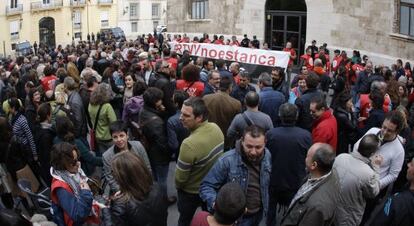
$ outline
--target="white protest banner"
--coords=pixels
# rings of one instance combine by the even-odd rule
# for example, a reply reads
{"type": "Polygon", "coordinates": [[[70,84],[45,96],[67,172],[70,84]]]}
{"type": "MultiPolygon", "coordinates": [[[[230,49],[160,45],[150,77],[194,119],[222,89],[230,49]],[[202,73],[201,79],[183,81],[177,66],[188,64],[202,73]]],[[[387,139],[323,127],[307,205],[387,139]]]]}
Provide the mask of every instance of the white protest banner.
{"type": "Polygon", "coordinates": [[[170,42],[171,50],[176,52],[178,54],[182,54],[185,50],[189,51],[189,55],[196,56],[206,58],[218,59],[222,59],[228,61],[234,61],[242,63],[252,64],[266,66],[287,68],[290,56],[289,52],[267,50],[247,48],[242,47],[225,45],[221,45],[202,43],[184,43],[170,42]]]}

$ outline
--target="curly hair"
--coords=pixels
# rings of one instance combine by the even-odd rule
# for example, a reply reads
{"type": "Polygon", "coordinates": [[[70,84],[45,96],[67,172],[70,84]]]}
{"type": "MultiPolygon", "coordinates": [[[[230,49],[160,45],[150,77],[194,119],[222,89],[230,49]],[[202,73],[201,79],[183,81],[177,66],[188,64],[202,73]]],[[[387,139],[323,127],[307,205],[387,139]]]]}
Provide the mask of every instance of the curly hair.
{"type": "Polygon", "coordinates": [[[76,151],[78,158],[80,155],[79,151],[76,146],[71,144],[67,142],[64,142],[56,144],[52,147],[51,156],[51,164],[55,170],[66,170],[66,165],[71,162],[73,161],[73,151],[76,151]]]}
{"type": "Polygon", "coordinates": [[[190,64],[186,66],[182,69],[182,71],[183,79],[188,82],[194,82],[199,80],[200,76],[200,68],[195,65],[190,64]]]}
{"type": "Polygon", "coordinates": [[[101,105],[107,103],[111,100],[112,96],[112,91],[110,86],[106,83],[100,83],[95,90],[91,93],[90,102],[91,105],[101,105]]]}

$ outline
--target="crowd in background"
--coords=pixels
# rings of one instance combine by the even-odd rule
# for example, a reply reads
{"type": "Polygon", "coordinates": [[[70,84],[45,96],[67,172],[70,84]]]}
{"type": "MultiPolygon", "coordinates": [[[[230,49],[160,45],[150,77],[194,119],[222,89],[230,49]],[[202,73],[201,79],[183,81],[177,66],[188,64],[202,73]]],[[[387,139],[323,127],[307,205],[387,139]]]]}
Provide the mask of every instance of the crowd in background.
{"type": "MultiPolygon", "coordinates": [[[[190,38],[185,35],[147,34],[130,41],[103,36],[53,48],[43,45],[36,46],[33,55],[6,58],[0,61],[0,147],[2,198],[0,219],[6,219],[10,209],[19,209],[18,199],[31,214],[38,211],[17,186],[22,179],[31,181],[31,188],[35,192],[48,188],[53,214],[47,217],[58,225],[81,225],[85,223],[108,225],[167,225],[167,207],[176,203],[179,214],[178,226],[225,225],[258,225],[263,220],[270,225],[414,225],[414,147],[412,131],[414,124],[414,80],[410,63],[399,59],[392,65],[376,65],[356,50],[349,57],[345,51],[329,50],[326,44],[317,47],[314,40],[303,55],[298,55],[289,41],[283,51],[291,53],[288,69],[275,67],[266,72],[251,74],[238,63],[190,56],[188,52],[178,55],[169,48],[169,42],[196,42],[269,49],[266,42],[262,46],[255,36],[250,41],[246,34],[240,43],[234,35],[230,41],[216,35],[190,38]],[[167,184],[168,173],[174,174],[175,184],[167,184]],[[177,189],[177,197],[167,194],[170,186],[177,189]],[[170,172],[170,161],[176,161],[176,172],[170,172]],[[300,70],[297,75],[292,73],[297,66],[300,70]],[[290,82],[287,73],[293,77],[290,82]]],[[[25,219],[15,216],[15,225],[25,225],[25,219]]]]}

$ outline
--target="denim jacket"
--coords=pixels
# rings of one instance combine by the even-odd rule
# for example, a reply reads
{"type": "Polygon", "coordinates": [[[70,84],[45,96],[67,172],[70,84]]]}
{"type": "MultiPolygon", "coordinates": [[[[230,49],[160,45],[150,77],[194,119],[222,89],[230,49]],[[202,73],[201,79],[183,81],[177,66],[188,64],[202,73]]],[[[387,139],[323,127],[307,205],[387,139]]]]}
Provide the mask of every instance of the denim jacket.
{"type": "MultiPolygon", "coordinates": [[[[240,153],[240,145],[236,145],[236,149],[233,149],[227,152],[222,156],[217,161],[203,180],[200,187],[200,196],[203,201],[207,203],[207,207],[209,211],[213,211],[213,204],[215,201],[218,190],[225,184],[229,182],[238,182],[242,188],[246,193],[248,184],[248,168],[242,160],[240,153]]],[[[268,189],[270,181],[271,167],[271,155],[267,148],[265,148],[264,156],[261,163],[260,175],[261,198],[264,216],[267,214],[268,206],[268,189]]]]}

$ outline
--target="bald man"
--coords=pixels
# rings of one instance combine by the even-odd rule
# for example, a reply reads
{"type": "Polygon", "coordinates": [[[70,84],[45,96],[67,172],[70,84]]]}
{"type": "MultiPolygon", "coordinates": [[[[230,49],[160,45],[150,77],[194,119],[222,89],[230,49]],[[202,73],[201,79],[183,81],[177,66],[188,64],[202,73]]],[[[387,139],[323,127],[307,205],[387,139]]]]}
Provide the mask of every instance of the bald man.
{"type": "Polygon", "coordinates": [[[331,225],[334,219],[336,207],[339,197],[339,188],[337,175],[335,171],[332,171],[332,167],[335,159],[335,153],[333,149],[330,145],[321,143],[315,143],[308,151],[305,161],[306,167],[309,173],[307,181],[303,184],[294,197],[285,216],[282,220],[281,225],[285,226],[290,225],[303,225],[310,226],[331,225]]]}

